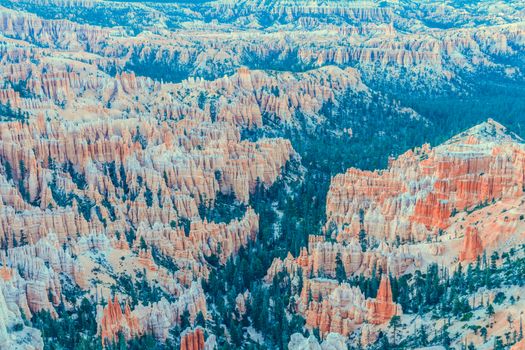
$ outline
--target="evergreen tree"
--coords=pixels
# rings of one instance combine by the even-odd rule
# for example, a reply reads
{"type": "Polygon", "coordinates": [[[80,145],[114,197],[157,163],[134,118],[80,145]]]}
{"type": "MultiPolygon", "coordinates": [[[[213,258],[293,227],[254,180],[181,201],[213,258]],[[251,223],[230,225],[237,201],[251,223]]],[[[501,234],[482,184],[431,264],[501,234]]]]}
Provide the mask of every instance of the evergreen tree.
{"type": "Polygon", "coordinates": [[[398,315],[394,315],[390,320],[389,325],[393,330],[393,339],[394,347],[396,343],[397,329],[401,322],[400,323],[400,318],[398,315]]]}
{"type": "Polygon", "coordinates": [[[494,308],[492,304],[489,304],[486,310],[486,315],[489,316],[492,320],[492,318],[495,314],[495,312],[494,308]]]}
{"type": "Polygon", "coordinates": [[[145,196],[145,200],[148,207],[152,207],[153,203],[153,194],[149,187],[147,186],[146,185],[145,196]]]}
{"type": "Polygon", "coordinates": [[[339,251],[336,256],[336,261],[335,259],[336,265],[336,271],[335,269],[336,275],[336,279],[340,282],[342,282],[346,280],[347,278],[345,270],[341,257],[341,253],[339,251]]]}
{"type": "Polygon", "coordinates": [[[418,333],[418,345],[425,346],[429,345],[428,344],[428,336],[425,328],[422,324],[422,326],[420,326],[418,333]]]}
{"type": "Polygon", "coordinates": [[[206,324],[204,316],[202,312],[200,311],[199,311],[196,317],[195,321],[195,325],[198,326],[205,327],[206,324]]]}

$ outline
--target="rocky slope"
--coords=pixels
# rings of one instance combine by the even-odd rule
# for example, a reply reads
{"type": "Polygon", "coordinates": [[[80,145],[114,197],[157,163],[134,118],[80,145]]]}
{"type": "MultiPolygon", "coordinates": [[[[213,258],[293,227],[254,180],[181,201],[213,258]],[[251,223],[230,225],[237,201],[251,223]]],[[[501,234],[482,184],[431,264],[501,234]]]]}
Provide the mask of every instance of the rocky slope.
{"type": "MultiPolygon", "coordinates": [[[[400,316],[404,320],[409,318],[393,300],[389,276],[411,275],[436,262],[453,271],[461,268],[461,264],[478,264],[494,254],[521,246],[525,241],[523,234],[523,158],[524,145],[522,139],[506,130],[502,125],[491,119],[456,136],[433,149],[428,145],[409,151],[390,161],[388,169],[372,172],[352,169],[333,178],[328,194],[326,236],[310,236],[308,247],[304,247],[295,259],[290,253],[285,259],[275,259],[266,277],[270,282],[279,272],[289,274],[293,279],[301,281],[302,289],[297,291],[297,311],[305,316],[307,327],[318,328],[323,337],[329,333],[338,333],[345,336],[358,333],[364,343],[374,342],[381,328],[373,325],[387,324],[393,316],[400,316]],[[373,276],[382,274],[376,298],[366,298],[361,289],[340,281],[360,276],[373,276]]],[[[474,310],[494,302],[496,291],[485,294],[478,292],[467,297],[474,310]]],[[[503,304],[499,315],[508,314],[509,320],[517,319],[522,310],[521,305],[503,304]]],[[[503,337],[503,320],[495,318],[490,325],[489,336],[503,337]]],[[[484,343],[479,335],[467,334],[460,336],[458,343],[471,341],[481,347],[484,343]]],[[[510,298],[518,301],[521,288],[510,290],[510,298]]]]}
{"type": "MultiPolygon", "coordinates": [[[[478,103],[487,112],[507,108],[506,121],[520,129],[524,45],[523,4],[492,0],[477,3],[416,1],[258,1],[137,2],[88,0],[0,1],[0,349],[47,349],[53,341],[65,348],[162,348],[201,349],[249,347],[254,344],[275,348],[339,349],[354,344],[370,345],[392,335],[388,326],[394,316],[404,324],[416,313],[402,297],[402,283],[440,263],[441,279],[469,263],[510,274],[504,258],[486,258],[523,244],[524,150],[521,139],[491,119],[433,148],[426,144],[391,159],[386,170],[376,170],[390,153],[397,154],[424,141],[440,139],[487,116],[472,112],[444,131],[439,128],[453,117],[453,108],[436,111],[432,98],[484,99],[483,91],[502,90],[494,99],[510,94],[509,100],[478,103]],[[263,325],[287,324],[278,335],[263,325]],[[262,304],[271,315],[254,311],[262,304]],[[294,201],[311,205],[294,209],[294,201]]],[[[505,313],[517,321],[522,304],[516,299],[515,305],[498,303],[488,338],[506,335],[505,313]]],[[[481,303],[472,292],[472,309],[492,303],[500,289],[486,287],[481,303]]],[[[470,336],[455,323],[460,335],[453,340],[457,345],[470,336]]],[[[479,347],[487,343],[477,331],[470,339],[479,347]]],[[[505,295],[508,300],[522,291],[514,284],[505,295]]],[[[399,338],[410,340],[409,326],[400,328],[399,338]]],[[[430,324],[424,311],[421,325],[430,324]]]]}
{"type": "Polygon", "coordinates": [[[346,237],[357,237],[360,230],[366,231],[368,235],[390,241],[423,241],[450,232],[461,235],[467,230],[462,260],[472,258],[472,251],[479,253],[480,249],[509,239],[516,231],[517,218],[502,219],[500,225],[509,226],[506,230],[493,230],[487,219],[478,221],[475,225],[486,232],[477,233],[477,228],[469,227],[472,220],[458,213],[474,211],[502,203],[517,202],[523,196],[524,156],[521,140],[505,133],[504,127],[491,119],[457,136],[434,149],[427,145],[410,151],[391,161],[386,171],[364,172],[351,168],[344,174],[335,177],[331,185],[327,200],[328,227],[335,225],[339,232],[334,236],[343,241],[346,237]]]}

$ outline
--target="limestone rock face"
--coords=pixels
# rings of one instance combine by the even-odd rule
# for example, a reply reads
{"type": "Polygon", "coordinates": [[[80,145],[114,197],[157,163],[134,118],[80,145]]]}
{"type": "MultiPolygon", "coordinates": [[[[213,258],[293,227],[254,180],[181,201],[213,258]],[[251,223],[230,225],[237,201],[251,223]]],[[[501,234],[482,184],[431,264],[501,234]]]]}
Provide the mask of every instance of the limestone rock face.
{"type": "Polygon", "coordinates": [[[139,305],[133,310],[133,314],[138,318],[138,327],[141,334],[147,333],[152,335],[160,341],[165,341],[168,336],[170,328],[181,323],[181,317],[186,310],[190,317],[190,322],[194,321],[200,311],[206,318],[207,312],[206,298],[201,286],[196,280],[188,288],[184,289],[181,295],[174,301],[169,301],[163,298],[158,302],[154,303],[147,306],[143,305],[139,305]]]}
{"type": "Polygon", "coordinates": [[[293,350],[343,350],[348,348],[343,337],[339,334],[335,333],[331,333],[327,335],[326,339],[319,344],[319,342],[314,336],[310,336],[306,339],[301,333],[296,333],[291,335],[291,339],[288,345],[288,349],[293,350]]]}
{"type": "Polygon", "coordinates": [[[512,241],[525,241],[518,218],[522,214],[524,170],[524,148],[522,140],[507,131],[492,119],[452,138],[434,149],[427,145],[408,152],[391,161],[388,170],[369,172],[352,169],[333,178],[327,198],[327,224],[323,235],[309,235],[308,247],[303,247],[296,258],[291,253],[283,259],[275,259],[267,272],[266,281],[270,283],[278,274],[285,272],[293,280],[301,279],[303,288],[295,290],[297,312],[304,316],[308,329],[318,329],[324,338],[329,332],[348,336],[358,329],[368,342],[372,341],[393,316],[403,314],[401,307],[394,302],[389,276],[398,276],[420,270],[431,263],[445,264],[455,269],[458,261],[474,262],[487,248],[496,249],[512,241]],[[377,294],[374,298],[366,298],[360,289],[338,281],[359,276],[378,277],[377,272],[382,273],[377,294]]]}
{"type": "Polygon", "coordinates": [[[307,325],[313,328],[319,328],[321,334],[336,333],[347,336],[364,323],[381,324],[388,322],[393,315],[402,315],[401,307],[393,302],[390,284],[388,277],[383,276],[376,298],[366,299],[358,287],[351,287],[346,283],[339,284],[336,280],[310,279],[305,280],[298,304],[298,311],[304,313],[307,325]]]}
{"type": "MultiPolygon", "coordinates": [[[[471,210],[495,201],[504,201],[519,198],[523,195],[523,181],[525,154],[520,140],[506,133],[505,128],[492,119],[457,136],[437,147],[431,148],[427,145],[405,153],[395,160],[391,161],[388,169],[382,171],[366,172],[355,169],[351,169],[333,179],[327,199],[327,214],[329,225],[335,225],[338,229],[338,235],[357,236],[361,229],[368,234],[378,238],[393,241],[398,237],[402,240],[425,240],[447,230],[454,222],[456,213],[463,210],[471,210]]],[[[490,239],[482,236],[481,240],[490,239]]]]}
{"type": "MultiPolygon", "coordinates": [[[[8,305],[5,300],[1,287],[0,290],[0,349],[27,350],[41,350],[44,346],[40,332],[36,329],[25,326],[22,318],[16,305],[8,305]]],[[[4,283],[0,280],[0,286],[4,283]]]]}
{"type": "MultiPolygon", "coordinates": [[[[112,301],[111,298],[105,308],[99,308],[98,313],[98,321],[100,328],[100,335],[104,341],[113,341],[118,340],[119,333],[122,333],[127,340],[143,334],[150,334],[160,341],[165,341],[168,336],[169,329],[181,322],[181,318],[184,312],[188,311],[190,317],[190,321],[193,322],[200,311],[205,317],[207,313],[206,300],[204,294],[200,285],[195,282],[185,290],[184,289],[175,302],[168,301],[164,297],[159,301],[146,306],[139,304],[132,310],[127,301],[123,306],[116,295],[112,301]]],[[[201,338],[204,344],[202,329],[197,329],[195,334],[191,335],[192,344],[198,345],[201,338]]],[[[189,342],[190,338],[185,340],[189,342]]]]}
{"type": "Polygon", "coordinates": [[[4,265],[3,269],[10,272],[4,274],[2,287],[7,301],[17,305],[27,318],[31,318],[32,313],[45,310],[55,315],[54,307],[58,305],[62,298],[62,283],[59,277],[61,273],[67,274],[80,289],[87,287],[84,270],[79,261],[73,258],[71,251],[62,249],[59,245],[56,235],[50,235],[34,244],[30,244],[20,247],[7,249],[7,257],[3,256],[4,265]]]}
{"type": "Polygon", "coordinates": [[[299,311],[304,313],[307,325],[312,328],[318,328],[323,335],[333,332],[347,336],[366,320],[366,311],[365,298],[359,288],[351,287],[345,283],[338,285],[337,281],[329,280],[306,280],[301,295],[298,307],[299,311]]]}
{"type": "Polygon", "coordinates": [[[278,272],[285,271],[289,273],[296,273],[300,268],[306,276],[323,276],[336,277],[337,261],[339,259],[347,277],[358,275],[370,276],[375,271],[389,272],[397,276],[404,274],[408,270],[421,267],[423,262],[420,253],[410,253],[410,247],[403,245],[399,247],[394,247],[384,242],[374,249],[363,251],[361,246],[357,240],[352,238],[347,242],[326,242],[323,236],[309,235],[309,247],[302,249],[299,256],[295,259],[290,253],[284,260],[275,259],[268,271],[267,281],[271,281],[278,272]]]}
{"type": "MultiPolygon", "coordinates": [[[[29,339],[35,350],[43,347],[38,332],[20,326],[19,321],[43,310],[57,317],[57,306],[73,307],[72,290],[99,304],[96,315],[101,339],[112,342],[121,331],[126,339],[149,333],[163,342],[188,313],[192,323],[200,313],[211,318],[202,285],[216,264],[223,264],[258,237],[260,217],[250,205],[250,196],[259,184],[268,187],[280,179],[285,167],[299,158],[286,138],[260,135],[286,135],[287,131],[314,132],[326,123],[343,101],[357,101],[369,110],[383,93],[365,85],[368,80],[387,85],[392,81],[417,89],[455,89],[461,76],[488,71],[517,80],[523,79],[522,56],[525,46],[522,8],[510,2],[496,6],[490,2],[477,2],[464,9],[424,1],[416,6],[407,1],[300,0],[183,2],[171,6],[92,0],[38,0],[30,1],[4,1],[0,7],[0,105],[0,257],[0,348],[18,348],[17,339],[29,339]],[[155,295],[154,300],[133,300],[133,289],[139,284],[155,295]],[[218,218],[213,210],[223,204],[239,209],[230,219],[218,218]]],[[[374,172],[352,169],[333,178],[327,198],[327,224],[322,235],[314,231],[298,255],[274,260],[266,276],[266,283],[283,271],[294,281],[292,309],[305,317],[309,329],[319,328],[325,340],[321,343],[294,335],[289,348],[342,349],[345,337],[359,328],[369,337],[401,309],[393,301],[388,278],[414,272],[430,262],[473,261],[485,250],[525,238],[522,222],[525,154],[522,144],[494,121],[489,121],[437,147],[423,146],[392,160],[388,169],[374,172]],[[361,276],[382,278],[377,298],[366,298],[361,290],[336,280],[361,276]],[[454,241],[464,236],[462,248],[454,241]]],[[[186,330],[181,339],[181,349],[213,348],[214,335],[199,328],[186,330]]],[[[404,121],[430,122],[413,110],[394,102],[391,110],[404,121]]],[[[236,317],[249,312],[250,291],[246,290],[234,297],[236,317]]],[[[334,131],[344,138],[359,137],[361,121],[334,131]]]]}
{"type": "MultiPolygon", "coordinates": [[[[23,187],[19,189],[26,194],[29,201],[40,200],[40,208],[29,205],[19,193],[6,193],[4,204],[7,210],[27,210],[31,215],[18,216],[5,215],[0,226],[4,233],[8,224],[18,242],[22,237],[21,232],[36,239],[51,231],[56,233],[63,241],[69,232],[88,233],[92,231],[114,231],[125,229],[124,217],[128,217],[136,223],[152,224],[157,222],[165,224],[177,223],[180,217],[192,218],[198,215],[197,207],[205,200],[205,205],[212,205],[217,192],[235,193],[238,200],[246,203],[250,189],[254,188],[257,178],[269,184],[276,179],[292,152],[289,142],[282,140],[262,140],[257,143],[240,142],[238,134],[228,135],[227,127],[222,136],[216,132],[211,136],[208,152],[197,151],[194,157],[178,156],[183,149],[175,147],[170,150],[163,144],[164,132],[157,133],[159,139],[147,141],[153,153],[149,155],[137,149],[137,142],[133,147],[133,138],[142,137],[136,124],[125,122],[125,129],[120,129],[123,125],[110,127],[115,139],[98,142],[96,147],[88,145],[91,136],[86,136],[84,143],[70,144],[70,140],[80,140],[74,136],[85,131],[77,130],[71,134],[59,124],[42,125],[40,130],[18,124],[9,125],[1,124],[6,128],[3,132],[3,155],[23,187]],[[30,149],[29,140],[34,132],[41,133],[42,141],[36,141],[31,152],[17,154],[21,149],[16,140],[28,140],[24,146],[30,149]],[[92,206],[100,205],[97,215],[86,209],[82,213],[84,202],[78,196],[92,206]],[[51,149],[47,139],[49,133],[61,135],[51,149]],[[53,164],[37,163],[36,159],[53,159],[53,164]],[[116,196],[129,196],[125,203],[117,203],[116,196]],[[62,164],[67,170],[60,169],[50,170],[57,164],[62,164]],[[134,149],[140,153],[128,154],[134,149]],[[223,152],[219,152],[221,145],[225,147],[223,152]],[[82,181],[82,188],[78,187],[78,181],[82,181]],[[120,132],[124,139],[118,141],[120,132]]],[[[98,132],[108,132],[107,127],[97,123],[101,129],[93,133],[94,141],[98,132]]],[[[3,233],[4,241],[12,239],[3,233]]]]}
{"type": "MultiPolygon", "coordinates": [[[[313,329],[318,328],[321,334],[325,336],[330,333],[336,333],[347,336],[366,323],[378,325],[388,322],[394,314],[402,315],[401,307],[393,302],[389,278],[384,275],[381,281],[378,293],[376,298],[366,299],[359,287],[352,287],[346,283],[340,283],[336,280],[324,277],[313,277],[321,271],[308,269],[309,264],[303,263],[309,259],[305,248],[296,260],[290,255],[283,261],[276,259],[268,271],[267,281],[272,281],[274,276],[278,273],[284,271],[293,276],[300,274],[303,282],[301,290],[297,290],[297,311],[304,316],[307,326],[313,329]]],[[[352,276],[354,272],[350,272],[348,276],[352,276]]],[[[324,271],[322,276],[327,276],[324,271]]],[[[328,268],[326,274],[330,274],[328,268]]]]}
{"type": "MultiPolygon", "coordinates": [[[[223,1],[197,6],[186,5],[174,11],[187,19],[188,31],[171,32],[165,23],[169,17],[159,11],[140,11],[140,18],[117,21],[106,27],[82,24],[67,20],[47,20],[37,16],[4,8],[2,13],[0,30],[9,38],[34,43],[46,48],[83,52],[85,60],[95,60],[94,53],[103,68],[114,67],[116,63],[132,66],[139,64],[153,66],[160,70],[178,64],[181,68],[173,78],[196,77],[220,77],[248,64],[253,57],[262,62],[293,60],[313,69],[327,65],[360,66],[367,72],[377,69],[400,76],[400,67],[418,72],[433,82],[437,79],[447,81],[453,78],[455,69],[507,68],[495,59],[499,54],[517,58],[523,45],[523,27],[520,22],[521,14],[519,6],[505,6],[505,10],[493,11],[483,3],[472,5],[468,10],[426,2],[416,8],[403,1],[381,4],[377,2],[334,1],[313,3],[302,0],[272,2],[264,5],[255,1],[237,2],[223,1]],[[268,33],[254,18],[264,17],[269,24],[282,25],[289,31],[290,27],[297,30],[284,39],[279,31],[268,33]],[[236,35],[234,40],[223,40],[218,47],[215,33],[227,30],[241,31],[250,28],[250,35],[236,35]],[[427,27],[424,18],[442,24],[443,18],[449,18],[458,26],[437,30],[432,26],[427,27]],[[124,29],[132,24],[143,32],[138,36],[130,36],[124,29]],[[199,21],[204,16],[218,21],[203,28],[199,21]],[[475,27],[468,24],[481,23],[475,27]],[[245,58],[240,52],[248,53],[245,58]]],[[[87,11],[96,11],[119,8],[99,1],[45,0],[34,4],[50,4],[66,8],[72,4],[87,11]]],[[[52,96],[62,98],[68,95],[55,91],[61,84],[50,79],[45,91],[52,96]]],[[[136,86],[124,80],[118,87],[130,91],[136,86]]],[[[106,96],[110,97],[116,86],[108,85],[106,96]]],[[[250,80],[244,79],[244,86],[250,86],[250,80]]],[[[19,6],[23,9],[32,9],[27,5],[19,6]]],[[[518,71],[513,66],[509,71],[518,71]]]]}
{"type": "Polygon", "coordinates": [[[104,343],[106,341],[114,341],[118,340],[118,333],[123,333],[127,340],[140,334],[139,329],[138,318],[134,315],[132,313],[128,304],[126,303],[123,311],[117,296],[116,295],[113,301],[110,299],[106,307],[104,308],[102,317],[100,321],[101,327],[101,337],[104,343]]]}
{"type": "MultiPolygon", "coordinates": [[[[55,308],[64,300],[63,289],[78,288],[92,300],[111,300],[105,308],[98,311],[99,331],[103,339],[112,340],[122,331],[127,339],[147,332],[164,341],[169,329],[181,322],[181,315],[188,309],[192,321],[200,311],[206,316],[207,305],[200,281],[210,275],[207,259],[216,258],[221,264],[258,236],[259,216],[246,204],[257,183],[270,187],[280,176],[283,168],[295,155],[289,141],[281,138],[262,138],[252,142],[241,137],[241,129],[262,126],[261,114],[271,113],[284,120],[298,107],[315,114],[327,99],[334,98],[330,87],[362,86],[358,74],[352,69],[334,71],[334,81],[330,83],[321,75],[307,74],[304,82],[292,76],[273,77],[263,72],[239,71],[238,75],[210,82],[188,81],[183,84],[163,83],[125,71],[110,75],[100,69],[108,62],[95,62],[88,52],[103,52],[111,33],[121,37],[123,31],[77,24],[69,21],[56,21],[2,8],[0,30],[4,36],[27,42],[29,46],[11,45],[13,39],[1,49],[0,70],[9,82],[0,92],[0,101],[25,112],[29,121],[12,120],[0,123],[0,243],[6,252],[0,272],[4,283],[2,288],[9,305],[15,305],[28,319],[36,312],[46,310],[56,317],[55,308]],[[132,309],[115,301],[110,285],[119,285],[123,279],[134,284],[139,276],[166,298],[153,303],[143,299],[132,309]],[[241,208],[238,215],[226,223],[206,216],[222,198],[241,208]],[[267,87],[287,83],[287,95],[280,100],[267,93],[267,87]],[[65,60],[51,58],[63,49],[83,55],[65,60]],[[210,98],[201,106],[197,102],[201,90],[210,91],[210,98]],[[222,95],[222,99],[211,98],[213,94],[222,95]]],[[[126,291],[121,290],[114,296],[127,301],[126,291]]],[[[75,2],[76,6],[87,6],[87,2],[75,2]]]]}

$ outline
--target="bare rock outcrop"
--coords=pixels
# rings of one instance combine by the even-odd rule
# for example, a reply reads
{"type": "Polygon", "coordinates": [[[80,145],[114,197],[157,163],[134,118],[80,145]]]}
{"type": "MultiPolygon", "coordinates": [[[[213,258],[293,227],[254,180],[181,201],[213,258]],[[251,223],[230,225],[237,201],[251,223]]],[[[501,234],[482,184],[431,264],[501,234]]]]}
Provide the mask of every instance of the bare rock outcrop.
{"type": "MultiPolygon", "coordinates": [[[[40,332],[36,329],[25,326],[23,319],[20,314],[18,308],[12,309],[13,305],[9,306],[6,302],[1,287],[0,289],[0,349],[27,350],[42,350],[44,347],[40,332]]],[[[0,280],[0,286],[2,283],[0,280]]]]}
{"type": "Polygon", "coordinates": [[[355,237],[343,242],[326,242],[324,236],[309,235],[309,247],[301,250],[299,256],[295,258],[290,254],[284,259],[275,259],[268,270],[267,281],[271,281],[278,272],[285,271],[292,274],[301,270],[305,276],[330,277],[335,278],[338,260],[344,270],[346,276],[350,277],[358,275],[371,276],[374,271],[388,272],[398,276],[403,274],[408,270],[421,267],[423,262],[419,253],[411,253],[409,247],[405,245],[394,247],[384,242],[376,248],[364,251],[355,237]]]}
{"type": "Polygon", "coordinates": [[[474,261],[480,256],[483,251],[483,246],[477,229],[472,227],[468,227],[466,232],[463,243],[463,247],[459,254],[459,260],[464,261],[474,261]]]}
{"type": "Polygon", "coordinates": [[[291,339],[288,345],[288,349],[293,350],[343,350],[348,348],[343,337],[339,334],[335,333],[331,333],[327,335],[326,339],[319,344],[319,342],[314,336],[310,336],[306,339],[301,333],[296,333],[291,335],[291,339]]]}
{"type": "Polygon", "coordinates": [[[383,275],[381,281],[377,295],[376,299],[372,299],[367,302],[368,314],[368,321],[373,324],[382,324],[389,321],[393,316],[402,314],[399,306],[393,302],[392,293],[389,277],[383,275]]]}
{"type": "Polygon", "coordinates": [[[135,315],[133,315],[128,303],[125,304],[124,311],[122,311],[122,307],[117,296],[115,296],[113,300],[109,299],[107,306],[104,308],[102,317],[100,321],[101,329],[100,331],[103,342],[110,341],[117,341],[119,333],[122,333],[126,339],[129,339],[140,334],[138,319],[135,315]]]}
{"type": "MultiPolygon", "coordinates": [[[[461,210],[469,210],[498,201],[520,198],[523,194],[524,169],[525,153],[522,145],[516,137],[506,133],[505,128],[491,119],[455,137],[434,149],[427,145],[407,152],[391,162],[388,169],[383,171],[367,172],[351,169],[333,179],[327,199],[327,214],[329,225],[335,225],[338,229],[338,235],[347,235],[357,237],[361,230],[372,236],[391,241],[398,239],[422,241],[439,234],[448,229],[454,223],[454,215],[461,210]]],[[[481,236],[481,240],[490,239],[481,236]]]]}
{"type": "Polygon", "coordinates": [[[186,330],[186,334],[182,335],[181,341],[180,350],[205,350],[205,344],[204,333],[202,328],[198,328],[194,330],[186,330]]]}

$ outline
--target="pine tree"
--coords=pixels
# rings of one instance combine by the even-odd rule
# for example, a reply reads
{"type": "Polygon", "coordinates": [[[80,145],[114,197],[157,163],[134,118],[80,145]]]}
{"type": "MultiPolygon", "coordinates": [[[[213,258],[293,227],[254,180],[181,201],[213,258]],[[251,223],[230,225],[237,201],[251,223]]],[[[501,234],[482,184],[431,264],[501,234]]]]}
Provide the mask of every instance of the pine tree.
{"type": "Polygon", "coordinates": [[[12,168],[9,162],[10,161],[5,160],[3,163],[6,175],[7,180],[9,181],[13,179],[12,168]]]}
{"type": "Polygon", "coordinates": [[[442,329],[441,338],[441,344],[447,349],[451,348],[450,347],[451,341],[450,335],[446,326],[445,325],[442,329]]]}
{"type": "Polygon", "coordinates": [[[492,328],[494,320],[495,311],[493,305],[491,304],[489,304],[486,310],[486,315],[489,316],[490,322],[490,327],[492,328]]]}
{"type": "Polygon", "coordinates": [[[147,250],[148,247],[146,242],[143,236],[141,236],[140,239],[140,249],[143,250],[147,250]]]}
{"type": "Polygon", "coordinates": [[[487,333],[488,333],[486,328],[484,327],[483,326],[480,330],[480,335],[482,336],[484,344],[485,342],[486,344],[487,338],[487,333]]]}
{"type": "Polygon", "coordinates": [[[198,326],[205,327],[205,319],[203,313],[200,311],[199,311],[195,319],[195,325],[198,326]]]}
{"type": "Polygon", "coordinates": [[[151,190],[150,190],[148,186],[146,186],[145,195],[145,197],[146,203],[148,207],[152,207],[153,203],[153,194],[151,190]]]}
{"type": "Polygon", "coordinates": [[[486,315],[492,318],[494,316],[495,312],[494,308],[492,304],[489,304],[489,305],[486,310],[486,315]]]}
{"type": "Polygon", "coordinates": [[[393,341],[395,347],[396,342],[397,328],[400,324],[400,318],[398,315],[394,315],[390,320],[389,326],[393,328],[393,341]]]}
{"type": "Polygon", "coordinates": [[[118,349],[120,350],[124,350],[128,349],[124,335],[122,332],[119,332],[118,335],[118,349]]]}
{"type": "Polygon", "coordinates": [[[340,282],[342,282],[346,280],[347,278],[345,270],[341,257],[341,253],[339,251],[336,256],[336,271],[335,269],[336,275],[336,279],[340,282]]]}
{"type": "Polygon", "coordinates": [[[122,164],[121,162],[119,171],[120,175],[120,182],[121,186],[123,189],[125,194],[128,194],[129,192],[129,187],[127,181],[127,177],[123,162],[122,164]]]}
{"type": "Polygon", "coordinates": [[[418,336],[418,341],[419,345],[426,346],[428,345],[428,336],[425,328],[422,324],[419,329],[418,336]]]}
{"type": "Polygon", "coordinates": [[[500,336],[496,336],[495,340],[494,341],[494,350],[503,350],[505,349],[505,345],[504,347],[503,342],[500,336]]]}
{"type": "Polygon", "coordinates": [[[180,328],[183,330],[189,327],[191,327],[190,318],[190,314],[187,308],[183,310],[183,312],[180,318],[181,318],[180,324],[180,328]]]}

